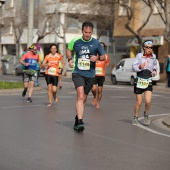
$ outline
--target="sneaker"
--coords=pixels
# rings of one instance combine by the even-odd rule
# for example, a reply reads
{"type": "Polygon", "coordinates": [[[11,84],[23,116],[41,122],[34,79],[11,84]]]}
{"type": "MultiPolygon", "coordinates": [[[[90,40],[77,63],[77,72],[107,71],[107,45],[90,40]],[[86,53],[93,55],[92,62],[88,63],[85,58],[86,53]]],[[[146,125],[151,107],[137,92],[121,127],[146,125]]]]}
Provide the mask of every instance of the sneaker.
{"type": "Polygon", "coordinates": [[[137,117],[134,117],[132,121],[132,125],[136,125],[140,124],[137,117]]]}
{"type": "MultiPolygon", "coordinates": [[[[78,122],[77,120],[75,121],[74,128],[75,131],[77,131],[77,132],[83,132],[84,129],[84,124],[83,121],[78,122]]],[[[76,118],[75,118],[76,119],[76,118]]]]}
{"type": "Polygon", "coordinates": [[[151,122],[148,114],[144,112],[144,123],[145,125],[149,125],[151,122]]]}
{"type": "Polygon", "coordinates": [[[25,90],[22,92],[22,97],[26,97],[25,96],[27,92],[27,89],[23,89],[25,90]]]}
{"type": "Polygon", "coordinates": [[[28,97],[27,102],[31,103],[32,101],[30,97],[28,97]]]}
{"type": "Polygon", "coordinates": [[[79,125],[74,126],[74,130],[78,132],[83,132],[84,128],[84,124],[77,124],[79,125]]]}

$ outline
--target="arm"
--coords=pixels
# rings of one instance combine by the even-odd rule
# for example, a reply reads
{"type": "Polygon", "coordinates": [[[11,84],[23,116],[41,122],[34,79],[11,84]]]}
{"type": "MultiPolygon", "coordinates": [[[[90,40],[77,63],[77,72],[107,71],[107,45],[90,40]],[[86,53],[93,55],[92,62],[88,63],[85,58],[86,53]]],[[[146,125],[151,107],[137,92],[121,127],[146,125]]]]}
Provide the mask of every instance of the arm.
{"type": "MultiPolygon", "coordinates": [[[[25,58],[22,57],[20,60],[20,63],[23,65],[28,66],[29,64],[30,63],[26,63],[24,62],[25,58]]],[[[24,54],[24,56],[25,56],[25,55],[24,54]]]]}
{"type": "Polygon", "coordinates": [[[137,54],[135,59],[132,65],[132,70],[136,72],[139,72],[144,68],[145,64],[146,63],[140,64],[140,56],[137,54]]]}
{"type": "Polygon", "coordinates": [[[110,65],[110,60],[108,55],[106,53],[105,58],[106,56],[105,64],[106,62],[106,67],[109,67],[110,65]]]}
{"type": "Polygon", "coordinates": [[[68,63],[70,68],[74,67],[73,66],[72,52],[67,48],[66,54],[67,54],[68,63]]]}

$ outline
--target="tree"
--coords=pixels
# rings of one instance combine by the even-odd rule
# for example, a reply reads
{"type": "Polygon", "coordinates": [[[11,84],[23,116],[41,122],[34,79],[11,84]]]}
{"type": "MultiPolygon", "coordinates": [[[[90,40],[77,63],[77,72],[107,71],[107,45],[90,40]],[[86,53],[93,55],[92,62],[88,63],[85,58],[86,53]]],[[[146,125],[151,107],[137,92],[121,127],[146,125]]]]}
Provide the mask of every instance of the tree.
{"type": "Polygon", "coordinates": [[[133,36],[137,38],[139,44],[139,48],[142,49],[142,39],[141,32],[146,25],[148,23],[151,16],[153,12],[152,0],[141,0],[143,1],[133,0],[132,0],[130,5],[129,2],[131,1],[127,0],[117,0],[116,2],[119,6],[123,7],[123,8],[126,12],[126,20],[125,27],[133,36]],[[141,7],[140,4],[141,2],[145,2],[143,3],[147,6],[145,7],[149,7],[148,10],[149,10],[148,14],[145,14],[145,16],[146,16],[144,21],[141,21],[137,14],[138,11],[141,11],[141,7]],[[139,26],[136,28],[133,23],[135,23],[136,22],[140,22],[139,26]]]}

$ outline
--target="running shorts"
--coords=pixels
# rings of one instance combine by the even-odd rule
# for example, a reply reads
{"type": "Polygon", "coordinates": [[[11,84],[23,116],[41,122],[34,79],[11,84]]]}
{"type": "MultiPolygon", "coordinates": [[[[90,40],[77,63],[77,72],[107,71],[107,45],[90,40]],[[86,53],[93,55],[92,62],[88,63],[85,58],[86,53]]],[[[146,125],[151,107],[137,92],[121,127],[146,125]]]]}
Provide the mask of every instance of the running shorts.
{"type": "Polygon", "coordinates": [[[24,82],[34,81],[35,83],[36,76],[34,75],[27,75],[25,72],[24,74],[24,82]]]}
{"type": "Polygon", "coordinates": [[[46,74],[45,73],[45,78],[47,85],[52,84],[54,86],[58,86],[58,76],[54,76],[46,74]]]}
{"type": "Polygon", "coordinates": [[[134,93],[137,94],[141,94],[145,92],[146,91],[151,91],[152,93],[153,89],[152,84],[149,84],[147,88],[144,89],[136,87],[137,85],[136,81],[134,84],[134,93]]]}
{"type": "Polygon", "coordinates": [[[94,84],[96,85],[99,84],[97,85],[103,87],[104,81],[105,81],[105,77],[103,76],[96,76],[94,80],[94,84]]]}
{"type": "Polygon", "coordinates": [[[91,90],[93,86],[94,82],[94,78],[81,76],[81,75],[76,73],[72,73],[72,79],[74,83],[76,89],[81,86],[85,87],[84,88],[84,92],[87,96],[88,94],[91,90]]]}

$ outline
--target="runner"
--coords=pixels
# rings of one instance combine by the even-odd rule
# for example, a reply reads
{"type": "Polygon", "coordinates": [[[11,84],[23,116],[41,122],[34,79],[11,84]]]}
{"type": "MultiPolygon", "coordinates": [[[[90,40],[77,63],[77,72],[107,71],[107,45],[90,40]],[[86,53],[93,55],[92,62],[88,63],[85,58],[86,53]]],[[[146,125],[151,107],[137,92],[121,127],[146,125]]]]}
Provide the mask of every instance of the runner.
{"type": "Polygon", "coordinates": [[[29,85],[29,92],[27,102],[32,102],[32,101],[31,97],[33,92],[35,79],[36,77],[36,68],[37,68],[36,66],[37,62],[40,66],[40,62],[39,57],[37,53],[37,47],[33,44],[30,48],[29,46],[30,51],[29,51],[25,54],[24,54],[20,60],[20,62],[23,66],[24,64],[24,90],[22,94],[22,95],[24,98],[27,92],[28,87],[29,85]]]}
{"type": "MultiPolygon", "coordinates": [[[[96,69],[95,67],[96,72],[95,77],[95,81],[92,89],[92,93],[94,98],[93,97],[92,105],[96,105],[96,108],[100,108],[100,103],[102,96],[103,85],[105,80],[105,71],[106,67],[109,67],[109,57],[106,53],[105,56],[106,60],[104,61],[97,60],[96,63],[96,69]],[[97,86],[98,84],[98,88],[97,86]],[[97,99],[96,97],[97,95],[97,99]]],[[[106,46],[105,43],[101,42],[100,43],[102,46],[104,50],[106,46]]]]}
{"type": "Polygon", "coordinates": [[[134,108],[134,117],[132,123],[132,125],[136,125],[139,123],[138,120],[139,111],[142,103],[142,93],[144,93],[145,97],[145,104],[144,119],[144,123],[145,125],[149,125],[150,123],[150,119],[148,113],[151,104],[152,92],[153,88],[152,87],[152,76],[156,76],[157,72],[156,71],[157,69],[156,56],[157,55],[153,54],[153,42],[150,40],[146,40],[143,44],[143,48],[144,52],[142,53],[137,54],[135,59],[132,65],[132,69],[137,72],[137,76],[136,81],[134,85],[134,92],[136,95],[136,102],[134,108]]]}
{"type": "Polygon", "coordinates": [[[50,47],[51,54],[46,55],[41,67],[42,68],[46,67],[45,78],[48,88],[48,95],[49,105],[48,103],[47,107],[51,107],[52,105],[52,98],[54,98],[55,103],[58,103],[59,101],[56,95],[57,93],[58,78],[59,74],[60,73],[62,72],[62,68],[59,68],[59,61],[63,60],[62,59],[62,55],[58,53],[57,52],[57,46],[56,44],[52,44],[50,47]]]}
{"type": "Polygon", "coordinates": [[[64,66],[65,66],[65,61],[64,63],[63,57],[62,59],[59,63],[59,68],[61,68],[62,70],[61,74],[60,72],[59,75],[59,88],[62,89],[62,74],[64,66]]]}
{"type": "Polygon", "coordinates": [[[84,110],[88,93],[89,93],[92,88],[94,80],[95,74],[95,63],[100,57],[100,60],[105,60],[105,52],[98,40],[95,39],[91,37],[93,30],[93,24],[90,22],[84,22],[82,25],[82,34],[84,34],[80,37],[74,38],[68,45],[67,54],[69,65],[72,69],[73,73],[72,74],[72,79],[74,83],[76,90],[77,94],[76,109],[77,114],[75,118],[74,131],[75,129],[78,133],[84,130],[83,118],[84,110]],[[74,50],[74,56],[72,59],[72,53],[74,50]]]}

